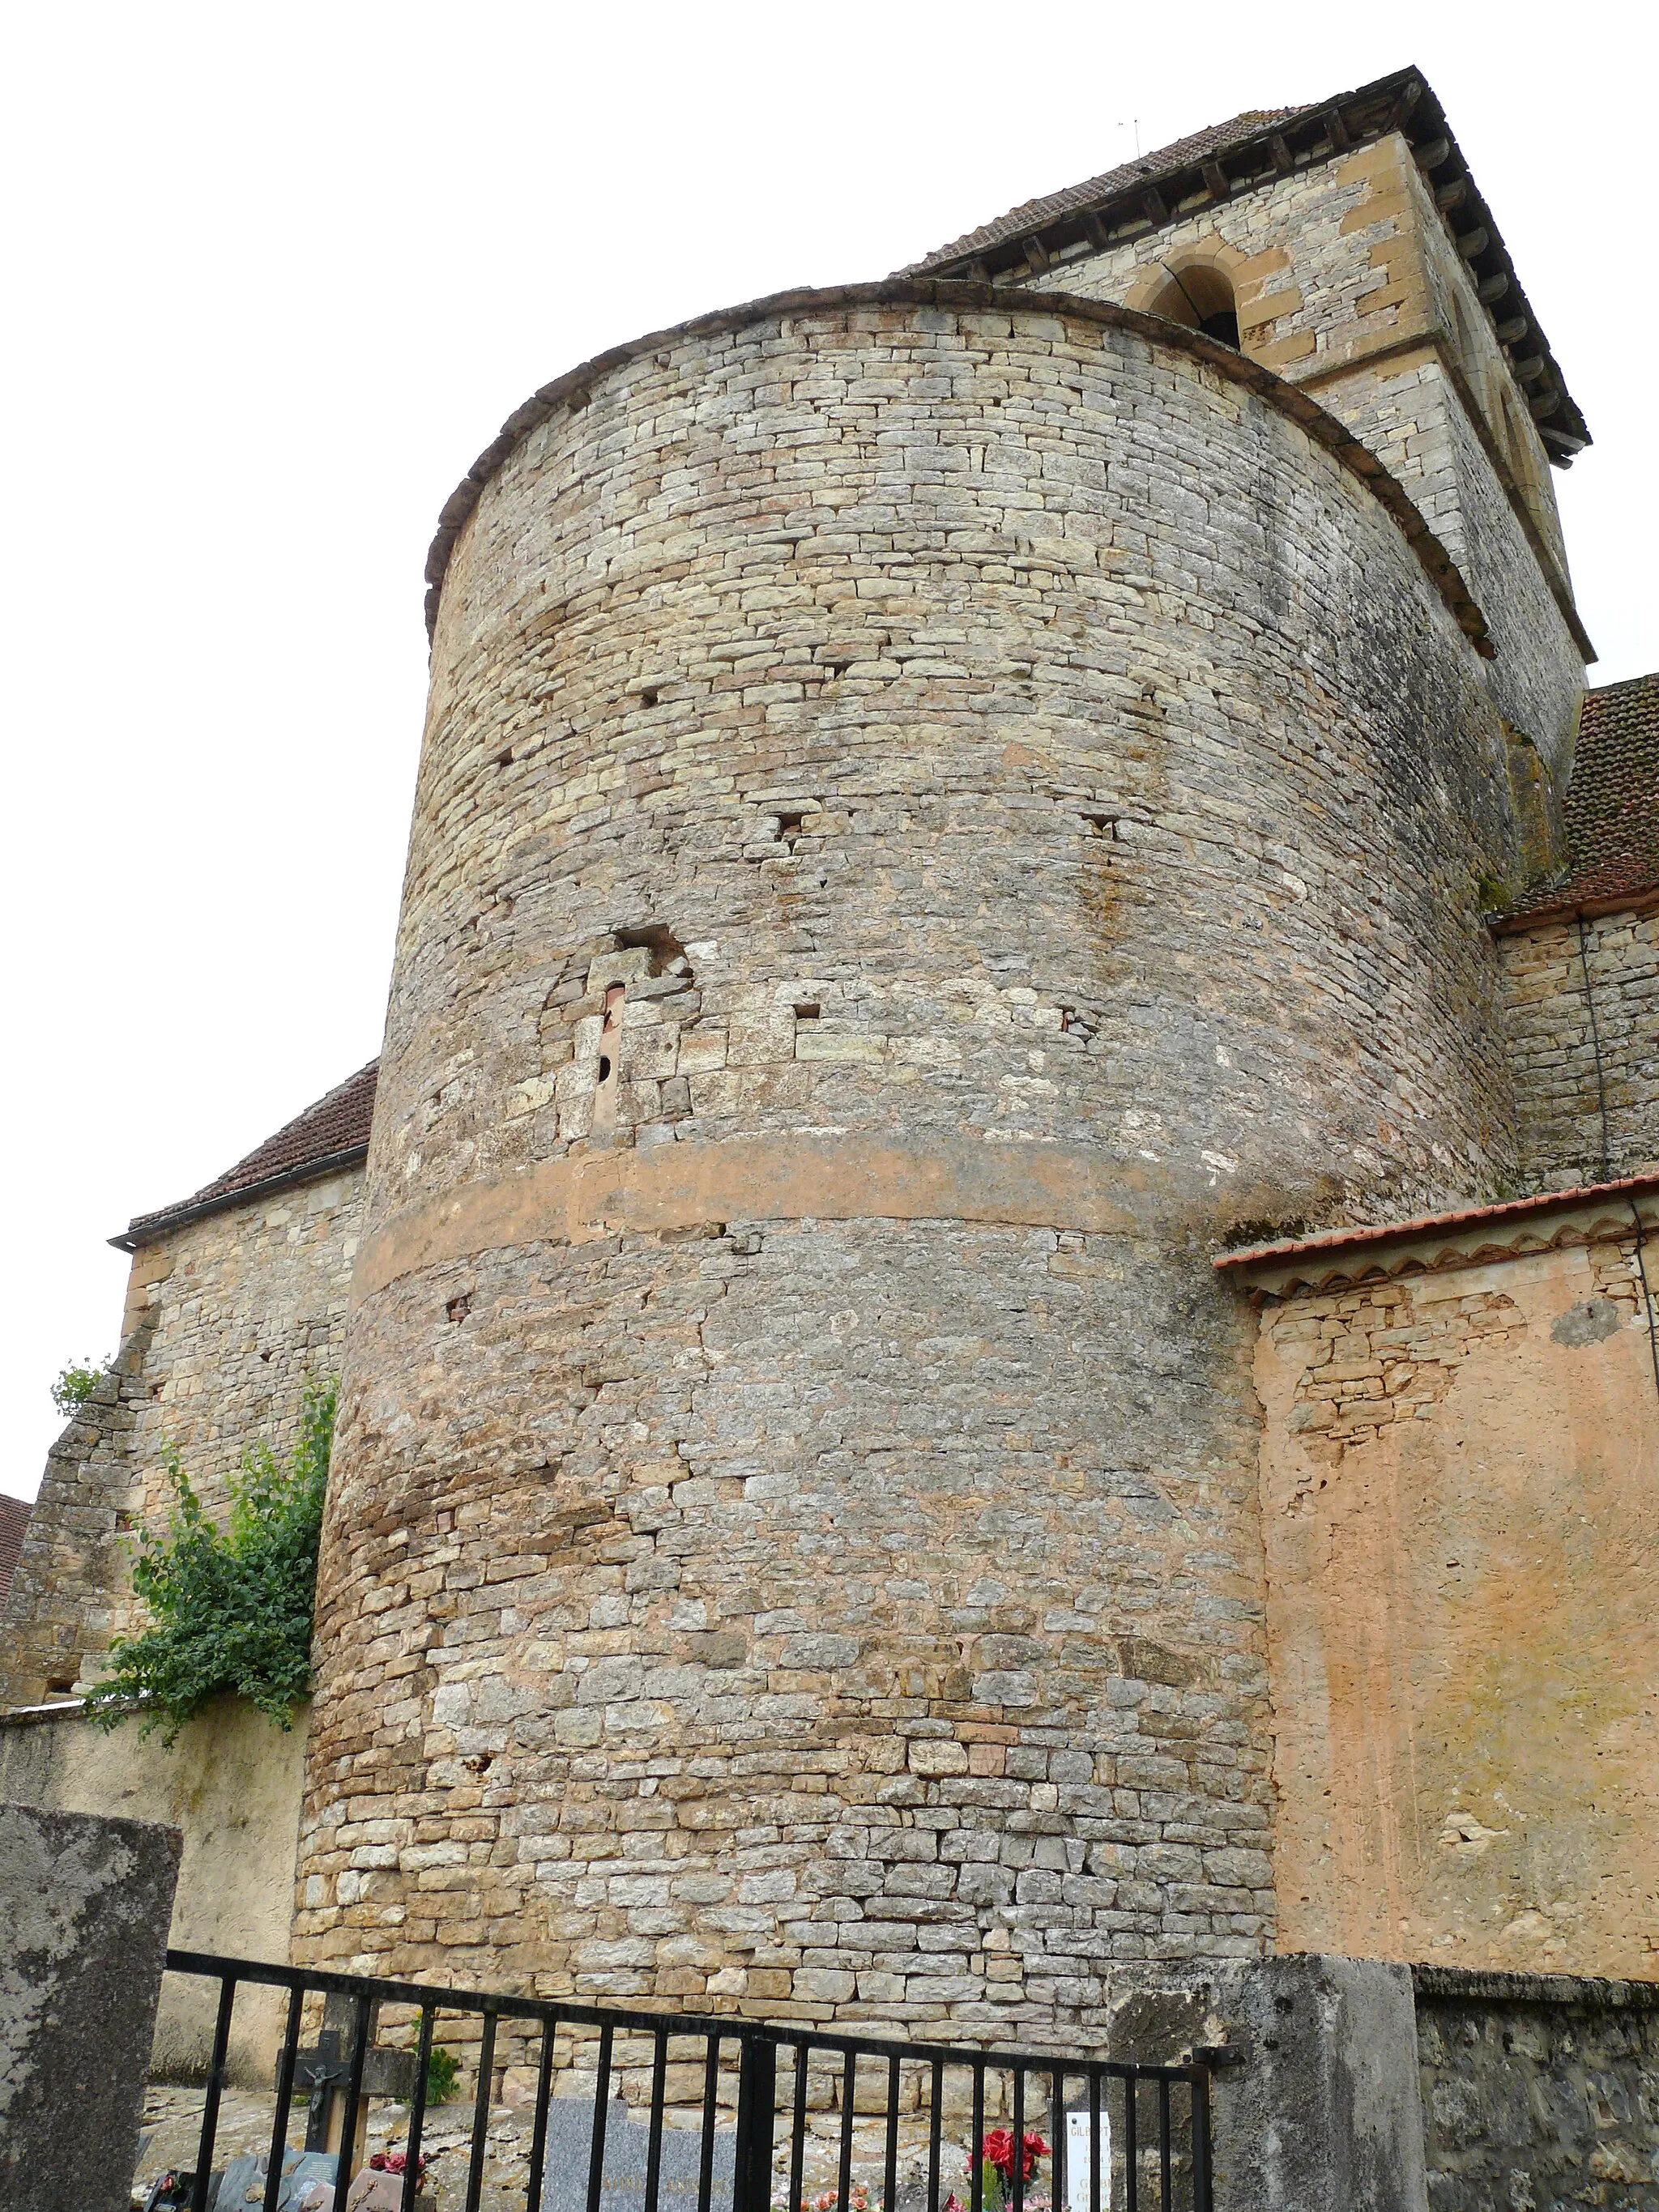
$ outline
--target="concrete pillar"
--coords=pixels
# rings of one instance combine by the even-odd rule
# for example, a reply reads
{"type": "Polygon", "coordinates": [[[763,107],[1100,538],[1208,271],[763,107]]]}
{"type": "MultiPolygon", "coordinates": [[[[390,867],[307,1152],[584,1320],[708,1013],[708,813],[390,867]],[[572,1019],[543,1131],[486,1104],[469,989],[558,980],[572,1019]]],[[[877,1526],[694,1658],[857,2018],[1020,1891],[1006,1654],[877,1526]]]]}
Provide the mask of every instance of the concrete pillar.
{"type": "Polygon", "coordinates": [[[1389,1962],[1307,1954],[1266,1960],[1243,1972],[1227,1994],[1231,2034],[1245,2052],[1245,2064],[1219,2070],[1215,2080],[1215,2199],[1225,2212],[1428,2212],[1413,1992],[1409,1968],[1389,1962]]]}
{"type": "Polygon", "coordinates": [[[0,2212],[123,2212],[128,2203],[181,1844],[179,1831],[155,1824],[0,1805],[0,1928],[6,1931],[0,1966],[0,2212]]]}

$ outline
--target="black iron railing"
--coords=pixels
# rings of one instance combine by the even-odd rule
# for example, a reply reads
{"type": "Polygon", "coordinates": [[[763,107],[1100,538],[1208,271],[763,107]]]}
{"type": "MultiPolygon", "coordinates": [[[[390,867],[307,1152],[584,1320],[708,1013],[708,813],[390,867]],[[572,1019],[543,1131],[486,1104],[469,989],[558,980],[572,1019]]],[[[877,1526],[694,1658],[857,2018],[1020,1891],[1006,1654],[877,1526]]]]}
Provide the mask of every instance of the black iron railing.
{"type": "Polygon", "coordinates": [[[399,2212],[416,2212],[436,2035],[462,2041],[473,2082],[463,2212],[477,2212],[486,2183],[496,2076],[513,2066],[530,2120],[526,2212],[1212,2212],[1208,2053],[1172,2066],[1030,2051],[894,2041],[736,2019],[642,2011],[358,1977],[170,1950],[168,1971],[218,1983],[215,2026],[189,2202],[190,2212],[234,2212],[216,2203],[216,2145],[239,1992],[261,1987],[288,1993],[275,2055],[275,2105],[264,2163],[237,2202],[281,2212],[303,2098],[305,2137],[341,2211],[362,2162],[368,2108],[390,2101],[403,2136],[399,2212]]]}

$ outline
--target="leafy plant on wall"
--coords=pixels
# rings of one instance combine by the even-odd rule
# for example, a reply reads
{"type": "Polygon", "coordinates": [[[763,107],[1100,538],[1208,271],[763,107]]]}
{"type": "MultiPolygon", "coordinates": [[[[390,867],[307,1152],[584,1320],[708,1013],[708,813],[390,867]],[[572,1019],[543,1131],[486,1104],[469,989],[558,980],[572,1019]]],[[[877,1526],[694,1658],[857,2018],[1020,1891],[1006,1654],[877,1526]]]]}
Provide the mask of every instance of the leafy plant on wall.
{"type": "Polygon", "coordinates": [[[161,1728],[170,1745],[183,1725],[221,1694],[242,1696],[285,1730],[312,1686],[311,1651],[319,1539],[336,1415],[337,1383],[307,1384],[296,1437],[285,1463],[264,1443],[249,1448],[232,1483],[228,1526],[222,1529],[201,1505],[174,1446],[165,1455],[177,1506],[166,1532],[141,1531],[131,1584],[152,1616],[149,1627],[112,1643],[109,1673],[88,1695],[88,1710],[111,1728],[139,1706],[144,1735],[161,1728]]]}
{"type": "Polygon", "coordinates": [[[108,1363],[97,1363],[88,1358],[79,1362],[70,1362],[61,1371],[50,1389],[53,1402],[60,1416],[70,1419],[91,1397],[107,1370],[108,1363]]]}

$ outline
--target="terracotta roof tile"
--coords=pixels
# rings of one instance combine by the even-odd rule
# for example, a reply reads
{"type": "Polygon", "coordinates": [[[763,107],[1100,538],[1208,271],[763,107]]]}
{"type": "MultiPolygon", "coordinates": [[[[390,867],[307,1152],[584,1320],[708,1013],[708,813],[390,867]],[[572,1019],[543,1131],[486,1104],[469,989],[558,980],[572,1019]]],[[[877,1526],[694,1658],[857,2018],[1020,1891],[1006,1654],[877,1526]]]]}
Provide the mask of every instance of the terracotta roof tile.
{"type": "Polygon", "coordinates": [[[1584,908],[1608,911],[1659,890],[1659,672],[1591,691],[1586,696],[1565,811],[1569,864],[1559,874],[1534,889],[1506,910],[1500,926],[1519,927],[1532,920],[1584,908]]]}
{"type": "Polygon", "coordinates": [[[1147,194],[1188,206],[1198,196],[1248,191],[1291,168],[1330,159],[1339,149],[1401,130],[1437,190],[1459,185],[1457,227],[1484,240],[1469,266],[1477,283],[1503,278],[1504,316],[1529,327],[1527,346],[1543,361],[1529,387],[1540,433],[1563,465],[1589,443],[1589,434],[1516,273],[1496,222],[1465,163],[1438,100],[1417,70],[1407,68],[1330,100],[1243,112],[1074,185],[1024,204],[926,256],[901,274],[966,273],[1021,285],[1028,273],[1023,244],[1034,239],[1063,261],[1089,239],[1098,247],[1102,222],[1112,237],[1137,235],[1146,222],[1160,229],[1176,217],[1175,210],[1142,207],[1147,194]],[[1207,164],[1226,173],[1219,185],[1205,173],[1207,164]]]}
{"type": "Polygon", "coordinates": [[[919,273],[1022,235],[1068,213],[1093,205],[1139,183],[1150,187],[1170,173],[1275,128],[1310,110],[1287,108],[1248,111],[1226,122],[1211,125],[1084,182],[1020,204],[997,219],[927,254],[913,267],[919,273]]]}
{"type": "Polygon", "coordinates": [[[128,1247],[181,1220],[217,1210],[252,1189],[276,1181],[297,1180],[343,1154],[360,1153],[367,1148],[375,1095],[379,1062],[374,1060],[303,1111],[224,1173],[186,1200],[133,1219],[124,1237],[112,1241],[128,1247]]]}
{"type": "Polygon", "coordinates": [[[0,1494],[0,1613],[3,1613],[11,1581],[32,1510],[29,1501],[0,1494]]]}
{"type": "Polygon", "coordinates": [[[1387,1224],[1339,1227],[1304,1236],[1222,1252],[1212,1262],[1217,1272],[1249,1268],[1264,1262],[1358,1249],[1404,1238],[1484,1224],[1516,1222],[1553,1209],[1568,1208],[1613,1196],[1630,1199],[1659,1190],[1659,1174],[1643,1173],[1604,1182],[1538,1193],[1519,1199],[1462,1207],[1387,1224]]]}

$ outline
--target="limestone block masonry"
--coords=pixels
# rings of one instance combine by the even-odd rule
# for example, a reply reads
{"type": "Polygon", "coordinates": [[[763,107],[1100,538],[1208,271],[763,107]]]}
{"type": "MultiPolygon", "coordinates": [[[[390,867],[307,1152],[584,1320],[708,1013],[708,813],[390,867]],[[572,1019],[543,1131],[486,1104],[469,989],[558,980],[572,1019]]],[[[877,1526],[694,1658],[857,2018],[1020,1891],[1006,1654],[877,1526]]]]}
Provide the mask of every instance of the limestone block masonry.
{"type": "Polygon", "coordinates": [[[4,1971],[0,1972],[0,2207],[41,2207],[46,2212],[111,2212],[127,2203],[137,2148],[146,2064],[155,2015],[179,1862],[179,1832],[160,1825],[0,1805],[0,1926],[5,1929],[4,1971]]]}
{"type": "Polygon", "coordinates": [[[173,1507],[162,1455],[173,1444],[204,1504],[222,1516],[228,1502],[228,1483],[248,1447],[263,1441],[281,1451],[295,1430],[305,1384],[337,1373],[362,1204],[363,1175],[356,1168],[190,1220],[147,1241],[135,1255],[119,1352],[110,1372],[54,1445],[0,1624],[0,1704],[27,1705],[100,1675],[112,1638],[141,1625],[129,1582],[136,1528],[164,1525],[173,1507]]]}
{"type": "Polygon", "coordinates": [[[1479,627],[1413,511],[1310,402],[1224,349],[1120,307],[915,281],[757,305],[653,337],[568,380],[506,440],[448,557],[380,1091],[323,1563],[295,1950],[307,1960],[797,2017],[1036,2033],[1097,2019],[1115,1976],[1148,1960],[1255,1955],[1274,1927],[1252,1316],[1212,1279],[1215,1242],[1267,1224],[1410,1214],[1513,1175],[1512,1122],[1479,886],[1512,856],[1504,733],[1455,608],[1479,627]]]}
{"type": "Polygon", "coordinates": [[[1512,931],[1498,940],[1521,1124],[1523,1173],[1530,1179],[1565,1186],[1629,1174],[1659,1160],[1659,909],[1649,908],[1573,919],[1547,919],[1512,931]]]}

